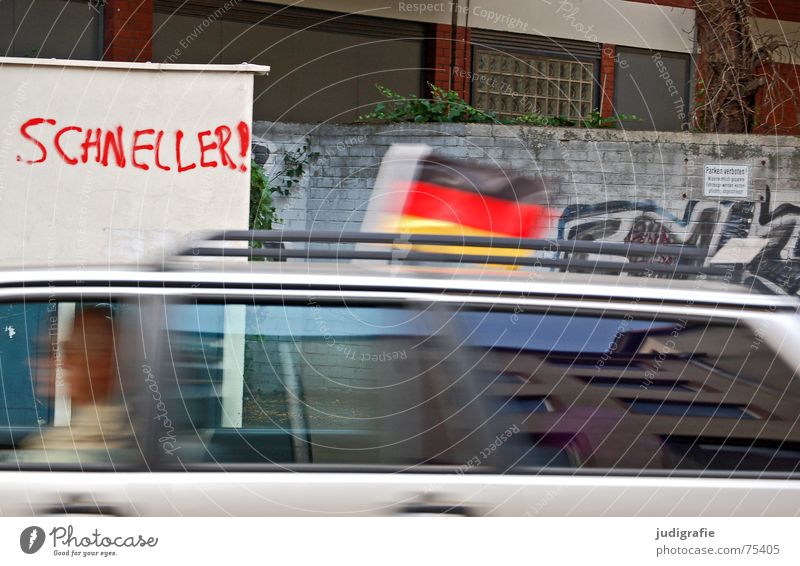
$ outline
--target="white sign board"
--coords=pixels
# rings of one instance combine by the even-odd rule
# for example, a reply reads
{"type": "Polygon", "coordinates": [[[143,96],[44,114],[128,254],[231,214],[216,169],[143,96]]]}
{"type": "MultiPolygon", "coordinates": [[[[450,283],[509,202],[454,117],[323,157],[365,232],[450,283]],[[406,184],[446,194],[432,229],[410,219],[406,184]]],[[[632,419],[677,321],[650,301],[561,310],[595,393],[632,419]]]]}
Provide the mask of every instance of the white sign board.
{"type": "Polygon", "coordinates": [[[723,164],[713,165],[708,164],[704,166],[704,195],[712,197],[736,197],[743,198],[748,196],[749,178],[749,171],[750,167],[747,165],[727,165],[723,164]]]}
{"type": "Polygon", "coordinates": [[[3,237],[0,241],[0,263],[33,266],[127,263],[150,257],[192,231],[248,227],[250,146],[254,73],[265,73],[269,68],[251,65],[209,66],[95,62],[0,58],[0,221],[3,237]]]}

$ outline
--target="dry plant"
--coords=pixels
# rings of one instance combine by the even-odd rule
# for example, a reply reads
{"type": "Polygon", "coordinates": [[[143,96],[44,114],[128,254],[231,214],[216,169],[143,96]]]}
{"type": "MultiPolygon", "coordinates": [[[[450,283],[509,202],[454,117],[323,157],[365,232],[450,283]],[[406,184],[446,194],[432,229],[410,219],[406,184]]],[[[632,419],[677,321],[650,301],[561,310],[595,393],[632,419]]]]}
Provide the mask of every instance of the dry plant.
{"type": "MultiPolygon", "coordinates": [[[[753,25],[754,12],[752,0],[695,0],[697,37],[700,52],[697,63],[698,83],[694,113],[694,125],[701,131],[721,133],[747,133],[764,126],[778,122],[787,127],[784,117],[776,121],[773,113],[782,112],[795,96],[793,87],[781,76],[776,67],[776,55],[783,49],[792,51],[797,43],[771,33],[760,33],[753,25]],[[760,106],[769,109],[766,113],[759,111],[759,101],[769,102],[760,106]]],[[[789,126],[795,125],[798,116],[793,116],[789,126]]]]}

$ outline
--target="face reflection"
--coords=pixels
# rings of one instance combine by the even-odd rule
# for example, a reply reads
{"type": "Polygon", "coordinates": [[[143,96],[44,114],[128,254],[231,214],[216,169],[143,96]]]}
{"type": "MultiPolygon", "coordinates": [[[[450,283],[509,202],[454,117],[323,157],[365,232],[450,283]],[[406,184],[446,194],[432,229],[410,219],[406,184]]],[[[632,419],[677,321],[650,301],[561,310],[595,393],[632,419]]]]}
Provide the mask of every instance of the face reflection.
{"type": "Polygon", "coordinates": [[[113,383],[114,355],[113,325],[110,316],[110,311],[106,309],[86,309],[76,313],[72,335],[65,345],[64,367],[69,380],[72,402],[77,405],[97,404],[106,401],[110,396],[113,383]]]}

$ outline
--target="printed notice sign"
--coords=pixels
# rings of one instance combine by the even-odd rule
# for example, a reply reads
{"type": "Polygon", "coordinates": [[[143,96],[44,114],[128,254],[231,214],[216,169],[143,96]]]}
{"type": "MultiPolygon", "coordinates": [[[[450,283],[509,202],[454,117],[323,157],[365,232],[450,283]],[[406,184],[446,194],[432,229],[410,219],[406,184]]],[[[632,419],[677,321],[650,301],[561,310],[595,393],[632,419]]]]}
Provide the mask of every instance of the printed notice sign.
{"type": "Polygon", "coordinates": [[[715,197],[748,197],[749,165],[704,165],[704,195],[715,197]]]}

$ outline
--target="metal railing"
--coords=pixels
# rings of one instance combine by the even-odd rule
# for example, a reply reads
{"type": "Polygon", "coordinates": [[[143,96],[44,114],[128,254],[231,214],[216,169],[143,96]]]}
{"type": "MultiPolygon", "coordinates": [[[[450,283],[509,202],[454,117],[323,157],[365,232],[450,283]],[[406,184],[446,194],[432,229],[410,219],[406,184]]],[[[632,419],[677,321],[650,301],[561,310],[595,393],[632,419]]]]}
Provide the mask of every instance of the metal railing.
{"type": "MultiPolygon", "coordinates": [[[[678,276],[702,275],[730,277],[731,268],[704,266],[709,253],[708,248],[669,244],[652,245],[614,242],[441,235],[325,231],[263,231],[233,230],[213,234],[183,250],[178,256],[263,259],[281,261],[292,259],[344,261],[349,260],[370,260],[396,262],[463,264],[491,264],[507,266],[552,268],[567,271],[614,273],[648,273],[678,276]],[[622,257],[628,261],[584,258],[585,254],[622,257]],[[422,250],[417,246],[451,247],[454,251],[422,250]],[[551,257],[534,256],[527,252],[549,252],[551,257]],[[224,245],[232,242],[247,242],[249,247],[224,245]],[[320,244],[331,244],[335,247],[319,248],[320,244]],[[353,249],[350,244],[360,245],[353,249]],[[469,252],[477,247],[476,253],[469,252]]],[[[734,267],[740,272],[744,265],[734,267]]]]}

